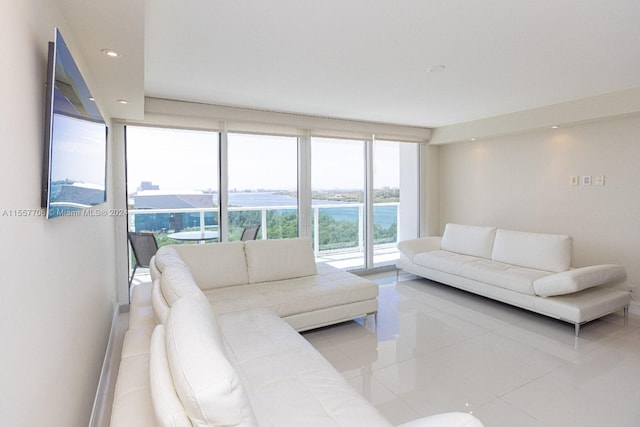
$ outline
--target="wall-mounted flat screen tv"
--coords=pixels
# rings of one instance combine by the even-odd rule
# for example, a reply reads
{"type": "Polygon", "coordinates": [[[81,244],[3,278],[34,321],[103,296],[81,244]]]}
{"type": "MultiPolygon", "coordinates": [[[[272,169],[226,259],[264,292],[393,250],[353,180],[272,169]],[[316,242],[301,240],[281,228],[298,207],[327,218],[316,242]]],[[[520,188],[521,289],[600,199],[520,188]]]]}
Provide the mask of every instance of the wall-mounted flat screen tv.
{"type": "Polygon", "coordinates": [[[47,209],[47,219],[63,216],[80,216],[82,210],[106,202],[106,169],[107,127],[77,66],[58,29],[56,29],[54,42],[49,43],[47,79],[47,90],[45,114],[45,133],[42,182],[42,207],[47,209]]]}

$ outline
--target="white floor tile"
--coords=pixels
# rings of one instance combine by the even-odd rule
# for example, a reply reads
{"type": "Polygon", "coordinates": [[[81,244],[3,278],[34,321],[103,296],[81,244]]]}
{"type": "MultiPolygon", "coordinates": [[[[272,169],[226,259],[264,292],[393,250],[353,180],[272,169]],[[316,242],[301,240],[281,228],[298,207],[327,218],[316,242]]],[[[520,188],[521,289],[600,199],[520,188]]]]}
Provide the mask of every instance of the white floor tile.
{"type": "Polygon", "coordinates": [[[553,370],[566,362],[535,348],[496,334],[491,333],[446,348],[430,355],[438,362],[438,364],[460,372],[473,381],[486,387],[499,397],[553,370]]]}
{"type": "Polygon", "coordinates": [[[366,398],[370,402],[374,405],[381,405],[392,401],[397,398],[396,395],[389,390],[372,376],[370,372],[354,377],[347,381],[366,398]]]}
{"type": "Polygon", "coordinates": [[[416,411],[399,398],[396,398],[392,400],[375,406],[392,424],[397,425],[414,420],[421,417],[416,411]]]}
{"type": "Polygon", "coordinates": [[[640,419],[640,409],[636,403],[633,408],[608,402],[604,397],[610,390],[588,391],[582,390],[576,386],[565,383],[556,378],[544,376],[503,397],[504,400],[539,420],[546,426],[557,427],[573,426],[592,427],[612,426],[621,427],[637,427],[640,419]]]}
{"type": "Polygon", "coordinates": [[[455,371],[445,369],[428,356],[420,356],[373,372],[372,376],[413,408],[422,416],[441,412],[458,411],[466,412],[482,405],[495,398],[493,394],[481,386],[469,380],[455,371]]]}
{"type": "Polygon", "coordinates": [[[529,415],[501,399],[496,399],[474,411],[472,414],[482,421],[485,426],[489,427],[543,427],[542,422],[529,415]]]}
{"type": "Polygon", "coordinates": [[[580,337],[576,338],[572,325],[449,287],[401,273],[399,283],[395,283],[395,273],[372,277],[380,286],[378,324],[375,329],[361,321],[351,322],[304,333],[305,337],[339,370],[352,386],[368,399],[395,425],[435,413],[451,411],[473,412],[487,427],[594,426],[640,426],[640,316],[632,315],[626,327],[620,312],[582,326],[580,337]]]}

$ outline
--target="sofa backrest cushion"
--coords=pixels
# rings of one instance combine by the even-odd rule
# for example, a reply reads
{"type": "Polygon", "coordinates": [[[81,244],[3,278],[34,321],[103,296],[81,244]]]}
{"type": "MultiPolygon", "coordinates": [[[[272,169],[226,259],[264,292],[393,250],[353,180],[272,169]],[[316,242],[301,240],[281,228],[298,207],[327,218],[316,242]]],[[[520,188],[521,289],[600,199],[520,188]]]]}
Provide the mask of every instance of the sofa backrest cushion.
{"type": "Polygon", "coordinates": [[[154,328],[151,340],[149,360],[150,368],[150,385],[152,401],[156,419],[156,422],[159,427],[191,427],[191,423],[182,404],[177,395],[168,362],[166,350],[165,325],[158,325],[154,328]]]}
{"type": "Polygon", "coordinates": [[[568,270],[571,264],[572,245],[573,241],[570,236],[527,232],[499,229],[498,228],[492,254],[492,260],[523,267],[554,272],[560,272],[568,270]]]}
{"type": "Polygon", "coordinates": [[[191,271],[197,284],[201,289],[206,290],[248,283],[247,266],[245,255],[244,242],[225,242],[218,243],[183,245],[176,245],[175,248],[184,261],[188,264],[191,271]]]}
{"type": "Polygon", "coordinates": [[[152,282],[151,299],[151,303],[157,322],[162,324],[166,323],[166,320],[170,311],[170,308],[161,290],[160,283],[160,279],[157,279],[152,282]]]}
{"type": "Polygon", "coordinates": [[[494,242],[496,231],[496,227],[477,226],[454,224],[449,224],[445,225],[445,230],[442,237],[441,245],[441,249],[451,252],[490,259],[494,242]]]}
{"type": "Polygon", "coordinates": [[[173,381],[178,395],[190,419],[194,426],[253,426],[257,425],[254,413],[239,377],[226,356],[221,335],[209,302],[204,295],[189,295],[179,300],[173,305],[166,324],[166,350],[173,381]]]}
{"type": "Polygon", "coordinates": [[[316,265],[310,238],[299,238],[245,241],[245,249],[247,260],[247,267],[249,278],[249,283],[259,283],[313,275],[317,274],[316,265]]]}
{"type": "Polygon", "coordinates": [[[178,300],[184,296],[196,293],[202,293],[195,282],[193,277],[187,265],[175,263],[166,266],[160,279],[160,288],[165,300],[170,307],[178,300]]]}
{"type": "Polygon", "coordinates": [[[157,279],[161,276],[161,272],[156,265],[155,259],[155,255],[150,259],[149,266],[149,267],[151,279],[153,281],[157,279]]]}
{"type": "Polygon", "coordinates": [[[152,259],[153,263],[153,267],[151,269],[154,275],[154,281],[157,276],[163,272],[166,266],[174,264],[185,264],[181,257],[176,250],[174,246],[165,246],[158,249],[158,250],[152,259]]]}

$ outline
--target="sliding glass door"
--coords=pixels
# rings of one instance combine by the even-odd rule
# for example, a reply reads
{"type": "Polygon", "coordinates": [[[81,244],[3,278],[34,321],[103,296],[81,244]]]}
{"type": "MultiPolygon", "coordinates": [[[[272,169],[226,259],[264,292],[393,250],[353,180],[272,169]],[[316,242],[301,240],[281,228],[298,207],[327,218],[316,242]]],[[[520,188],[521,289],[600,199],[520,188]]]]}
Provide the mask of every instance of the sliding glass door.
{"type": "Polygon", "coordinates": [[[373,147],[373,266],[378,267],[395,263],[399,256],[396,243],[404,239],[417,237],[418,231],[418,191],[419,185],[418,166],[419,148],[418,144],[375,140],[373,147]]]}
{"type": "Polygon", "coordinates": [[[228,133],[228,241],[239,240],[245,227],[260,226],[258,238],[271,239],[290,238],[298,236],[297,180],[297,138],[268,135],[256,135],[228,133]]]}
{"type": "Polygon", "coordinates": [[[365,268],[365,163],[365,141],[322,138],[311,138],[311,181],[313,218],[312,223],[312,234],[316,255],[320,260],[324,260],[339,268],[356,269],[365,268]]]}

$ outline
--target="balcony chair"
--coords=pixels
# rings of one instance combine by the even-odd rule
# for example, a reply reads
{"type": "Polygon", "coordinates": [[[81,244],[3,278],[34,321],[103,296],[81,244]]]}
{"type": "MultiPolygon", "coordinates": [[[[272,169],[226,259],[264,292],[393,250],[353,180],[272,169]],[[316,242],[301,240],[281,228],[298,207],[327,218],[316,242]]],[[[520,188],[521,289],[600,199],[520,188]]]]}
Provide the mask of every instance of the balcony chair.
{"type": "Polygon", "coordinates": [[[135,263],[129,282],[129,287],[130,287],[138,267],[149,268],[151,258],[153,257],[158,249],[157,241],[153,232],[128,232],[128,238],[134,255],[135,263]]]}
{"type": "Polygon", "coordinates": [[[251,240],[255,240],[259,231],[260,227],[260,225],[256,226],[245,227],[244,229],[240,240],[243,241],[251,240]]]}

